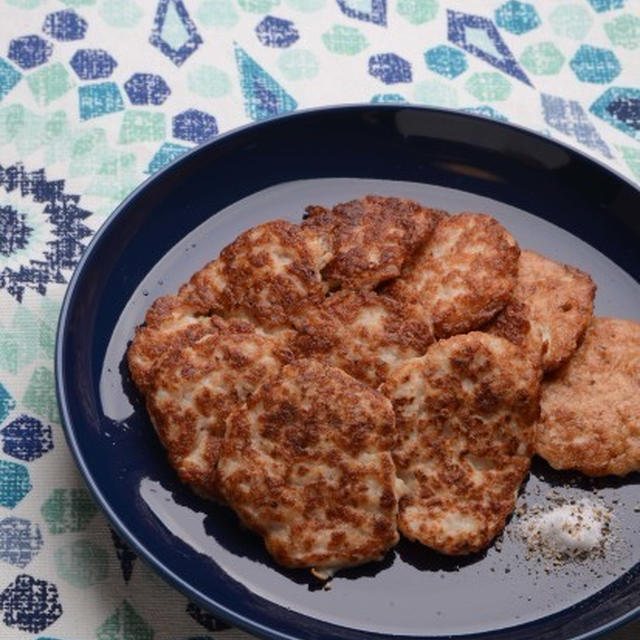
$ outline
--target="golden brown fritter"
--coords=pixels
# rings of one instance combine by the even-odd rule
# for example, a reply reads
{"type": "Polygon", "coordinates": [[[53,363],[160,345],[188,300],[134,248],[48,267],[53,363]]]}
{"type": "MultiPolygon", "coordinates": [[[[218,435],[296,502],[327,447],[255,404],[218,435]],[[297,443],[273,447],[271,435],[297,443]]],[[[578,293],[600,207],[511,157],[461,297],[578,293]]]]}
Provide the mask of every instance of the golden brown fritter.
{"type": "Polygon", "coordinates": [[[275,220],[252,228],[244,232],[222,251],[218,258],[193,275],[190,282],[192,288],[190,298],[195,304],[224,317],[235,317],[250,320],[266,330],[278,329],[289,326],[289,316],[291,309],[303,299],[322,301],[326,288],[319,273],[331,256],[323,235],[283,220],[275,220]]]}
{"type": "Polygon", "coordinates": [[[570,358],[577,348],[591,320],[596,287],[589,275],[573,267],[558,263],[532,251],[523,250],[520,256],[517,283],[513,293],[513,300],[499,313],[486,330],[506,338],[522,348],[533,357],[541,357],[544,371],[551,371],[570,358]]]}
{"type": "Polygon", "coordinates": [[[127,355],[130,372],[138,388],[144,393],[148,383],[147,377],[156,359],[170,347],[191,342],[206,334],[217,330],[220,321],[214,316],[248,320],[261,329],[271,331],[290,326],[290,311],[305,298],[319,302],[324,298],[325,286],[321,281],[320,272],[330,255],[321,235],[311,229],[303,230],[298,226],[280,219],[257,226],[243,233],[222,251],[219,257],[194,274],[188,284],[184,285],[176,295],[166,295],[155,301],[145,317],[145,324],[138,328],[127,355]]]}
{"type": "Polygon", "coordinates": [[[307,217],[302,227],[316,229],[328,236],[334,255],[323,271],[323,275],[332,289],[341,288],[365,289],[374,287],[381,282],[398,276],[405,261],[431,236],[438,221],[445,216],[444,212],[424,207],[416,202],[406,199],[368,195],[362,198],[339,204],[329,210],[318,206],[307,207],[307,217]]]}
{"type": "Polygon", "coordinates": [[[434,340],[429,326],[402,304],[386,296],[370,291],[357,292],[344,290],[330,296],[320,305],[308,305],[297,312],[292,319],[298,332],[292,343],[292,348],[298,357],[312,357],[332,366],[339,367],[357,379],[375,388],[386,379],[389,370],[403,360],[422,355],[434,340]]]}
{"type": "Polygon", "coordinates": [[[396,415],[397,439],[393,454],[399,478],[405,482],[406,490],[400,501],[399,529],[406,536],[445,554],[464,554],[478,551],[486,547],[502,529],[515,504],[518,489],[528,470],[533,449],[534,425],[538,410],[540,371],[519,357],[519,349],[505,339],[480,332],[474,332],[442,340],[430,346],[425,355],[402,364],[393,371],[381,390],[392,402],[396,415]]]}
{"type": "Polygon", "coordinates": [[[146,398],[148,411],[157,432],[168,453],[169,462],[177,471],[182,481],[190,485],[201,495],[218,498],[219,494],[215,470],[227,415],[236,408],[268,377],[276,374],[283,365],[291,359],[291,353],[283,347],[283,335],[277,338],[256,333],[251,326],[244,323],[233,323],[190,344],[180,344],[166,353],[153,368],[146,398]]]}
{"type": "Polygon", "coordinates": [[[483,214],[463,213],[445,219],[438,224],[430,241],[426,243],[405,268],[401,277],[394,281],[388,289],[388,293],[398,300],[419,305],[425,318],[431,320],[436,337],[445,337],[477,328],[486,323],[509,302],[517,277],[519,249],[514,239],[495,219],[483,214]]]}
{"type": "Polygon", "coordinates": [[[588,475],[597,476],[612,474],[622,476],[634,471],[640,471],[640,324],[629,320],[596,317],[587,331],[582,343],[572,358],[543,382],[540,417],[536,431],[536,451],[556,469],[576,469],[588,475]]]}
{"type": "Polygon", "coordinates": [[[206,317],[207,309],[190,301],[190,285],[184,285],[176,295],[167,295],[157,298],[145,315],[145,324],[136,328],[134,338],[127,351],[127,360],[132,379],[141,392],[145,393],[149,385],[149,378],[154,364],[168,349],[176,348],[194,341],[207,334],[215,332],[224,324],[216,317],[206,317]]]}
{"type": "Polygon", "coordinates": [[[337,569],[381,558],[398,541],[396,482],[391,452],[394,436],[394,417],[390,403],[385,397],[337,369],[309,359],[302,359],[284,367],[276,379],[264,383],[247,401],[246,405],[234,411],[229,417],[219,461],[218,470],[223,495],[248,527],[264,537],[267,549],[277,562],[288,567],[311,567],[317,569],[337,569]]]}

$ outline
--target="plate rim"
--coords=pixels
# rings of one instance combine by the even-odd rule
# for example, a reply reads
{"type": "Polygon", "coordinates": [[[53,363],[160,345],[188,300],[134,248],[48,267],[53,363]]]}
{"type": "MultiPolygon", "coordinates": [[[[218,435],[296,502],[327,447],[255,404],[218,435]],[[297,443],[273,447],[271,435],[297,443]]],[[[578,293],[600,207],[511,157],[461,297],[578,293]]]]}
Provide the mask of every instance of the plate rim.
{"type": "MultiPolygon", "coordinates": [[[[100,225],[93,235],[74,270],[65,291],[56,331],[54,369],[56,398],[66,441],[84,481],[92,496],[111,525],[161,577],[190,599],[237,628],[270,640],[300,640],[305,635],[292,635],[286,631],[268,626],[207,598],[156,558],[116,514],[94,479],[77,440],[66,397],[68,391],[64,377],[65,337],[69,330],[68,319],[75,290],[82,277],[84,268],[109,228],[150,185],[206,149],[228,139],[283,121],[307,116],[344,111],[415,111],[488,121],[499,127],[523,133],[562,149],[567,149],[598,169],[613,176],[640,195],[640,186],[619,171],[574,145],[542,134],[531,127],[499,120],[480,113],[470,113],[456,109],[406,103],[377,104],[359,102],[354,103],[325,105],[298,110],[236,127],[192,148],[144,180],[121,201],[100,225]]],[[[603,625],[573,637],[571,640],[588,640],[609,632],[640,617],[640,604],[624,614],[603,625]]],[[[372,638],[390,637],[440,640],[435,636],[391,636],[387,633],[370,632],[329,623],[324,623],[372,638]]],[[[480,638],[501,631],[525,627],[537,621],[533,620],[523,624],[484,632],[476,632],[480,638]]],[[[457,634],[445,637],[465,639],[469,634],[457,634]]],[[[554,618],[560,611],[537,619],[554,618]]],[[[307,614],[294,612],[303,618],[309,618],[307,614]]],[[[310,618],[321,622],[319,618],[310,618]]]]}

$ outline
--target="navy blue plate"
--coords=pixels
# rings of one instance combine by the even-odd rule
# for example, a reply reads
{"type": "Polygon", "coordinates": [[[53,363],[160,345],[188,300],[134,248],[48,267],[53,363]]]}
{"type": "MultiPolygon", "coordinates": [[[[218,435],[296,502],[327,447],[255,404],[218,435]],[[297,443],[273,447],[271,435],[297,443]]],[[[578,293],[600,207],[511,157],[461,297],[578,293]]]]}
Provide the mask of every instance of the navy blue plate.
{"type": "Polygon", "coordinates": [[[614,543],[605,560],[573,565],[548,573],[534,560],[526,560],[515,519],[508,524],[501,546],[470,558],[451,560],[404,541],[381,562],[341,573],[326,591],[304,571],[285,571],[272,564],[259,539],[240,527],[232,511],[199,499],[177,481],[130,382],[123,358],[134,328],[155,296],[174,290],[245,228],[274,217],[299,220],[305,204],[331,204],[371,192],[412,197],[438,208],[489,212],[505,224],[521,244],[590,271],[599,286],[597,313],[640,319],[640,192],[624,179],[570,148],[517,127],[461,113],[393,105],[344,107],[297,113],[234,131],[192,151],[147,181],[120,205],[96,235],[71,281],[61,314],[56,353],[57,394],[68,440],[85,479],[105,513],[128,542],[162,575],[194,601],[229,622],[264,637],[345,640],[387,636],[439,639],[454,635],[470,640],[575,640],[590,637],[633,617],[640,609],[640,516],[635,512],[640,478],[591,482],[555,472],[538,460],[520,499],[542,504],[549,486],[568,496],[594,489],[615,510],[614,543]]]}

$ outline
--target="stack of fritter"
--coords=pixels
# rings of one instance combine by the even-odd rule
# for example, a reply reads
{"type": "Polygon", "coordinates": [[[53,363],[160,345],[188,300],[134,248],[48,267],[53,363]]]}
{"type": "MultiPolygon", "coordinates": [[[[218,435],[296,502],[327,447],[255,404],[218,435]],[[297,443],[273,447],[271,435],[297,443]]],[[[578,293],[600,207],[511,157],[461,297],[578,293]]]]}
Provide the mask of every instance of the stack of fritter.
{"type": "Polygon", "coordinates": [[[398,532],[446,554],[470,553],[486,547],[503,528],[536,451],[557,468],[576,468],[590,474],[625,473],[640,469],[640,325],[629,321],[591,319],[595,286],[588,275],[519,247],[506,230],[489,215],[470,213],[450,215],[404,199],[369,196],[331,208],[309,207],[302,225],[276,220],[245,231],[175,294],[156,299],[127,351],[130,372],[145,401],[151,419],[179,477],[200,494],[229,504],[245,524],[264,537],[268,551],[283,565],[326,572],[380,558],[398,541],[398,532]]]}

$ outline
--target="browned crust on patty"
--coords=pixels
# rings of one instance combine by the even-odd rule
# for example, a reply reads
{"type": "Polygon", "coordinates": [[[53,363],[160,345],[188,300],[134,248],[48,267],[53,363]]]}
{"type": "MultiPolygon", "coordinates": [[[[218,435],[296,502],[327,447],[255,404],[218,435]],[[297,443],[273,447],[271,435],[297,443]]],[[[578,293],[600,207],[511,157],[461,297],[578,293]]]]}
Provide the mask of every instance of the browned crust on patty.
{"type": "Polygon", "coordinates": [[[242,233],[229,245],[223,249],[219,257],[194,274],[190,280],[191,290],[190,301],[226,318],[232,317],[250,320],[263,329],[272,330],[290,326],[289,316],[293,307],[305,299],[319,301],[324,298],[326,288],[319,273],[331,255],[323,237],[310,229],[304,230],[297,225],[283,220],[275,220],[254,227],[242,233]]]}
{"type": "Polygon", "coordinates": [[[291,567],[340,568],[380,558],[397,542],[395,476],[390,450],[394,440],[394,415],[388,399],[339,370],[304,358],[284,367],[276,378],[265,383],[240,407],[229,416],[218,467],[218,472],[224,496],[247,526],[264,537],[267,550],[280,564],[291,567]]]}
{"type": "Polygon", "coordinates": [[[423,357],[407,361],[396,368],[380,390],[392,401],[396,415],[397,435],[394,457],[398,475],[405,483],[406,491],[400,500],[399,529],[406,536],[445,554],[465,554],[479,551],[488,546],[503,528],[514,507],[518,488],[528,471],[533,448],[534,424],[538,410],[540,371],[521,358],[516,347],[502,338],[479,332],[474,332],[442,340],[432,345],[423,357]]]}
{"type": "Polygon", "coordinates": [[[156,361],[170,349],[179,348],[196,340],[207,334],[217,332],[225,323],[218,318],[206,316],[207,309],[189,300],[190,286],[185,284],[177,294],[169,294],[156,299],[147,312],[145,318],[145,324],[136,328],[134,337],[127,351],[127,362],[132,379],[140,391],[144,394],[149,386],[151,372],[156,361]]]}
{"type": "Polygon", "coordinates": [[[431,329],[412,309],[397,301],[371,291],[358,292],[342,290],[326,298],[321,305],[307,305],[296,313],[293,319],[297,333],[291,345],[298,357],[312,357],[332,366],[339,367],[357,379],[375,388],[385,380],[389,370],[403,360],[422,355],[433,341],[431,329]]]}
{"type": "Polygon", "coordinates": [[[445,337],[459,333],[465,333],[486,323],[509,302],[517,277],[519,249],[514,239],[496,220],[487,215],[474,213],[463,213],[441,220],[432,237],[406,266],[401,277],[394,281],[387,290],[393,298],[420,306],[425,318],[431,320],[436,337],[445,337]]]}
{"type": "Polygon", "coordinates": [[[486,330],[506,338],[523,348],[531,357],[541,357],[544,371],[552,371],[568,360],[575,351],[591,321],[596,288],[590,276],[576,268],[556,262],[531,250],[523,250],[520,255],[518,277],[512,300],[486,330]]]}
{"type": "Polygon", "coordinates": [[[629,320],[595,317],[587,332],[582,343],[572,358],[544,381],[541,402],[541,413],[536,432],[536,451],[556,469],[575,469],[592,476],[615,475],[623,476],[634,471],[640,471],[640,324],[629,320]]]}
{"type": "Polygon", "coordinates": [[[398,276],[405,262],[431,235],[438,221],[447,214],[441,211],[424,207],[415,201],[399,198],[369,195],[362,198],[339,204],[330,209],[317,206],[306,207],[307,215],[302,227],[316,229],[328,236],[334,256],[323,269],[323,276],[332,289],[339,288],[365,289],[374,287],[381,282],[398,276]]]}
{"type": "Polygon", "coordinates": [[[187,344],[219,328],[221,322],[216,317],[247,321],[268,332],[291,326],[290,315],[295,306],[308,299],[319,303],[325,296],[325,286],[321,280],[320,271],[330,256],[322,236],[311,229],[303,230],[297,225],[281,220],[276,220],[259,225],[244,232],[222,251],[220,256],[195,273],[177,294],[164,296],[156,300],[147,313],[144,325],[138,327],[127,353],[128,366],[135,384],[144,393],[148,384],[148,375],[158,357],[171,347],[187,344]]]}
{"type": "Polygon", "coordinates": [[[146,397],[148,411],[160,439],[167,450],[170,463],[177,471],[182,481],[188,483],[201,495],[220,498],[215,470],[228,414],[242,403],[268,377],[276,374],[283,364],[291,360],[291,353],[285,348],[283,335],[277,338],[256,333],[252,327],[243,323],[234,323],[189,344],[179,344],[165,354],[153,368],[150,385],[146,397]]]}

